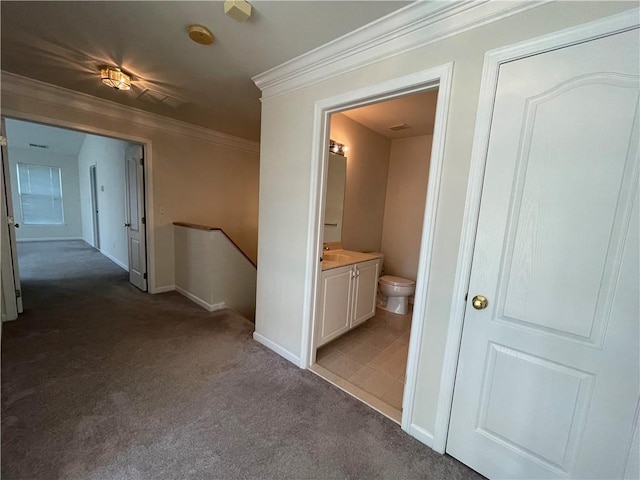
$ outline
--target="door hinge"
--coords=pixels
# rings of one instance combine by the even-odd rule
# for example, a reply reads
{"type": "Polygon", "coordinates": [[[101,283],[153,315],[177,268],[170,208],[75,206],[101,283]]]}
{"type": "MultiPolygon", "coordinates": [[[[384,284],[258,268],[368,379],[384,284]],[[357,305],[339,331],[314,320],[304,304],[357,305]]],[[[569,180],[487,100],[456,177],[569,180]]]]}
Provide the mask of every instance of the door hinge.
{"type": "Polygon", "coordinates": [[[143,166],[144,166],[144,158],[141,158],[140,161],[140,165],[143,166]]]}
{"type": "Polygon", "coordinates": [[[15,293],[16,298],[21,298],[21,290],[17,289],[16,288],[15,293]]]}
{"type": "Polygon", "coordinates": [[[468,299],[468,293],[466,293],[464,299],[465,303],[468,299]]]}
{"type": "Polygon", "coordinates": [[[0,146],[7,146],[7,140],[6,136],[0,136],[0,146]]]}
{"type": "Polygon", "coordinates": [[[141,223],[144,224],[146,224],[146,217],[142,217],[141,219],[141,223]]]}
{"type": "Polygon", "coordinates": [[[146,280],[147,278],[147,273],[144,273],[143,275],[143,279],[146,280]]]}

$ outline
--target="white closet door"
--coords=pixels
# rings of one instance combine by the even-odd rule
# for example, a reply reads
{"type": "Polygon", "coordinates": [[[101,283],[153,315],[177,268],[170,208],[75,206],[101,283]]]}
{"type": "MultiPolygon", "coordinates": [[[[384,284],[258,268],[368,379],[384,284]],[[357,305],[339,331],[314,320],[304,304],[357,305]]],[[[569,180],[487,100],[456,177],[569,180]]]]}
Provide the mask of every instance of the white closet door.
{"type": "Polygon", "coordinates": [[[638,407],[639,387],[639,260],[638,138],[640,37],[637,29],[507,63],[500,66],[477,233],[447,447],[448,453],[490,478],[622,478],[638,451],[630,451],[638,407]],[[474,296],[487,297],[486,309],[473,308],[474,296]]]}

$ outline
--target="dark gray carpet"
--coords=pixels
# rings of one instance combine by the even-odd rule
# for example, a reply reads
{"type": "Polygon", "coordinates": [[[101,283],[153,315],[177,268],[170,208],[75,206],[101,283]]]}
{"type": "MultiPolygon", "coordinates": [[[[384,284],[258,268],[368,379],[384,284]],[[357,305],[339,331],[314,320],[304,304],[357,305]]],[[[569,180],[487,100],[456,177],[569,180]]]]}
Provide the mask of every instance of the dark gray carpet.
{"type": "Polygon", "coordinates": [[[19,247],[26,312],[19,320],[3,324],[2,349],[2,479],[57,479],[310,478],[412,478],[435,479],[481,478],[451,457],[438,455],[401,431],[397,425],[307,371],[302,371],[251,339],[253,324],[229,311],[209,313],[175,293],[151,296],[140,292],[128,283],[125,272],[82,242],[21,243],[19,247]]]}

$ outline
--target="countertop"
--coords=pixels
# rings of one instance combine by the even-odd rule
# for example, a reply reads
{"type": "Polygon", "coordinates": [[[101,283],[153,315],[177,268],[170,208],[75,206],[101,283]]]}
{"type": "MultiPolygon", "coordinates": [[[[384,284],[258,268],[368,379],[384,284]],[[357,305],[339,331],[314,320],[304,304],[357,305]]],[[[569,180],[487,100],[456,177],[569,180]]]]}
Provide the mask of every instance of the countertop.
{"type": "Polygon", "coordinates": [[[323,257],[322,266],[323,271],[341,267],[376,259],[383,258],[383,254],[375,252],[367,253],[358,252],[341,249],[334,250],[324,250],[322,253],[323,257]],[[347,257],[339,260],[340,261],[334,261],[324,260],[324,257],[331,254],[336,255],[341,255],[347,257]]]}

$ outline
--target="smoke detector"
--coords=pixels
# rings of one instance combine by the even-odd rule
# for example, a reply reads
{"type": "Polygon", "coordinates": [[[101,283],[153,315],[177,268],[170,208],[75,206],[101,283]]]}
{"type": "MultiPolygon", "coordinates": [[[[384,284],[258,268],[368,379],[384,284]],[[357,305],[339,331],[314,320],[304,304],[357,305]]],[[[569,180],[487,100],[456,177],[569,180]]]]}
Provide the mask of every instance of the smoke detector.
{"type": "Polygon", "coordinates": [[[190,38],[195,42],[204,45],[208,45],[214,42],[214,37],[211,31],[206,27],[202,25],[198,24],[193,24],[188,27],[187,31],[190,38]]]}
{"type": "Polygon", "coordinates": [[[228,16],[239,22],[243,22],[247,20],[251,15],[252,9],[251,5],[245,0],[226,0],[224,3],[224,13],[228,16]]]}

